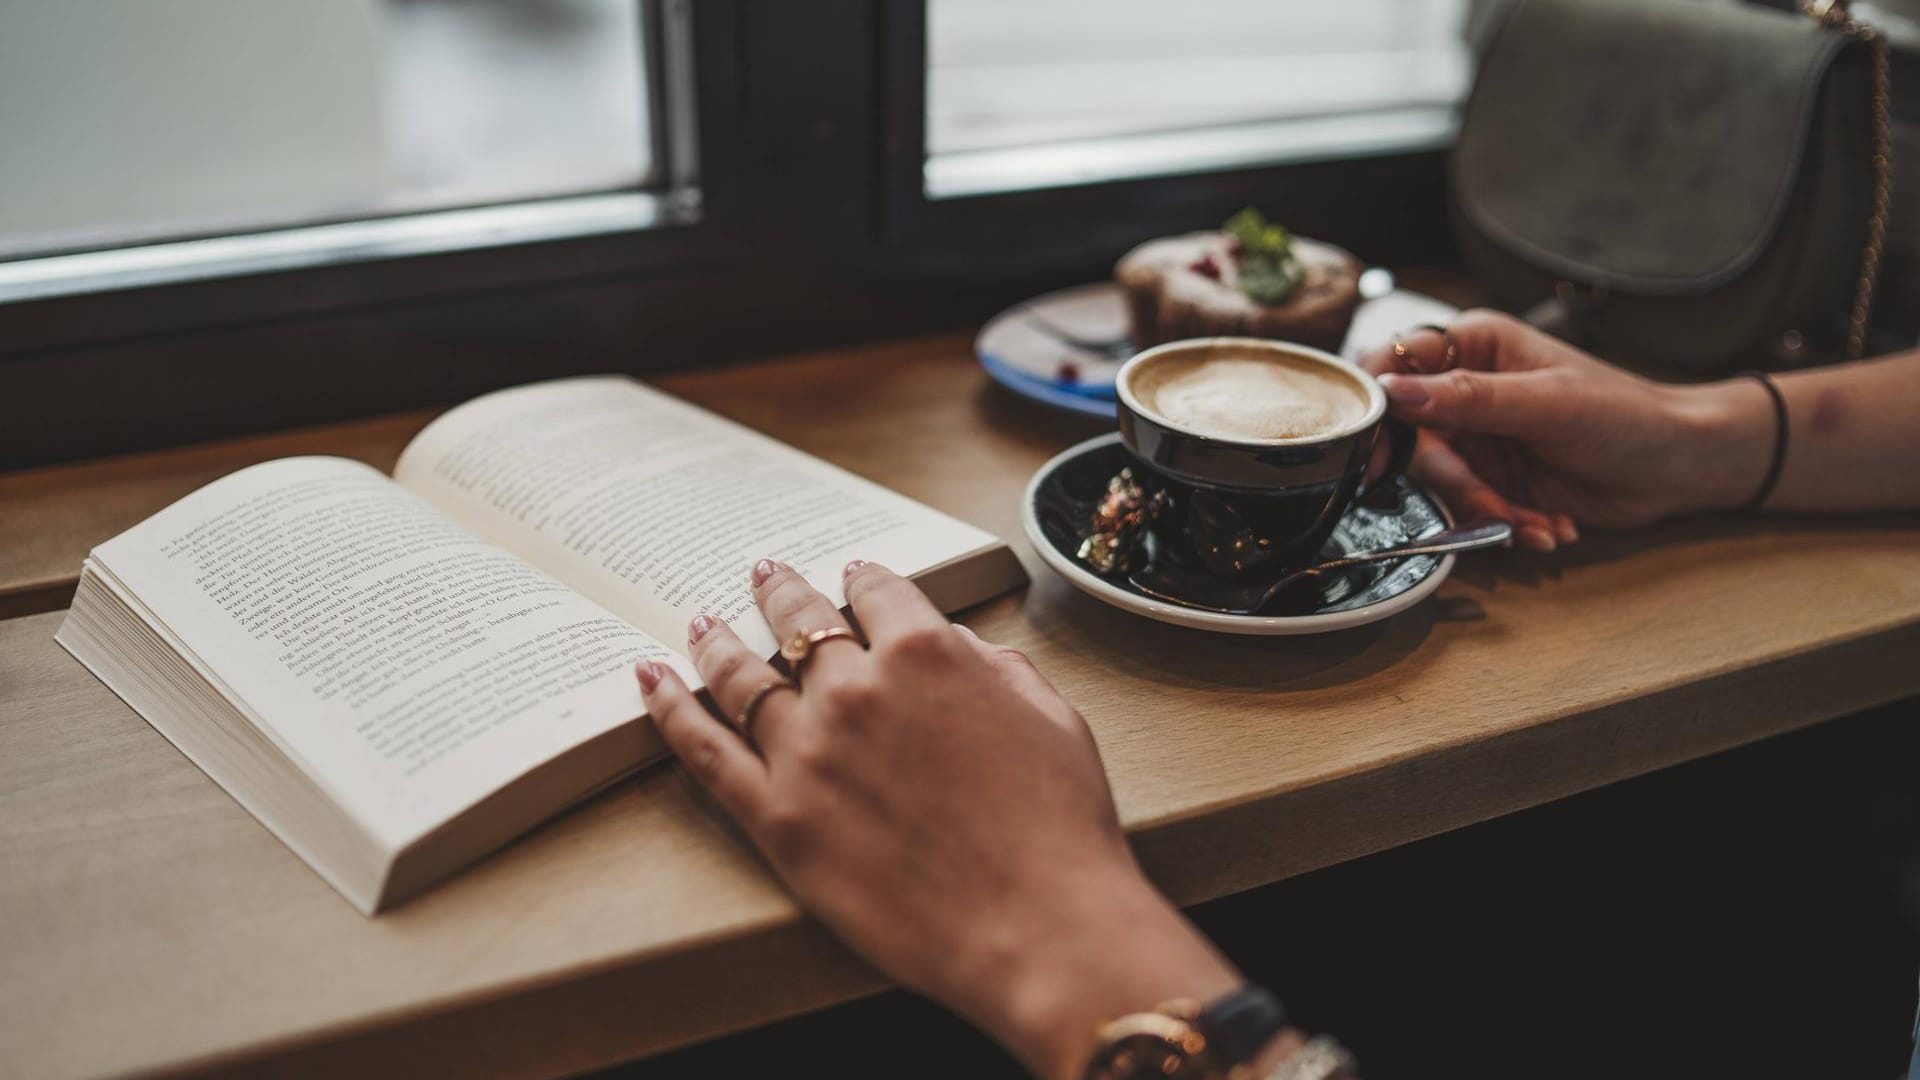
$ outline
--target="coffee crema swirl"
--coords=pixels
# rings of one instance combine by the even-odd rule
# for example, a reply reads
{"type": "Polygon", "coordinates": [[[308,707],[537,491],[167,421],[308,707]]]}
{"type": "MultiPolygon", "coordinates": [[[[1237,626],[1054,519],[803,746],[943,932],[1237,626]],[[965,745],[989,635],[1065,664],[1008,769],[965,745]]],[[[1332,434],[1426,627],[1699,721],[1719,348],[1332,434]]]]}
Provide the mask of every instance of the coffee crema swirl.
{"type": "Polygon", "coordinates": [[[1171,355],[1145,364],[1132,374],[1129,388],[1139,404],[1172,425],[1197,434],[1225,439],[1260,440],[1307,438],[1339,432],[1360,423],[1370,409],[1368,398],[1355,379],[1322,361],[1278,355],[1222,353],[1171,355]]]}

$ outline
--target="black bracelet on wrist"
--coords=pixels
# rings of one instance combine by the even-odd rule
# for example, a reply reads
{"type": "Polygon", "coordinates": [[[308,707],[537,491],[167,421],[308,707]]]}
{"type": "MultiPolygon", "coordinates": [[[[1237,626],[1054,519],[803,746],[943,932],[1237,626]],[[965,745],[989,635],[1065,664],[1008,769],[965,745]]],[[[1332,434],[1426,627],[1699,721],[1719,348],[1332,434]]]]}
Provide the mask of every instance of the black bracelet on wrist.
{"type": "Polygon", "coordinates": [[[1786,400],[1770,376],[1763,372],[1750,370],[1739,373],[1737,377],[1752,378],[1764,388],[1772,402],[1776,420],[1776,436],[1771,459],[1763,481],[1754,496],[1739,508],[1743,513],[1759,510],[1772,494],[1783,470],[1788,448],[1789,420],[1786,400]]]}

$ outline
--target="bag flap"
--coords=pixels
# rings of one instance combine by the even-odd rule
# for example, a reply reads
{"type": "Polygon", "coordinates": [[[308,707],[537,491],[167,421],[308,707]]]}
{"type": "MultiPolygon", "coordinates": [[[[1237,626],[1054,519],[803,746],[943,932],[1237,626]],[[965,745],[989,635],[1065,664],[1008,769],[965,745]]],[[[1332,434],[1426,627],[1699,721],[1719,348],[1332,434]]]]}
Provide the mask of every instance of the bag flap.
{"type": "Polygon", "coordinates": [[[1661,0],[1515,0],[1485,51],[1451,162],[1456,201],[1467,221],[1518,258],[1581,283],[1653,295],[1686,295],[1717,289],[1750,267],[1767,248],[1789,204],[1824,75],[1852,39],[1807,17],[1737,5],[1661,0]]]}

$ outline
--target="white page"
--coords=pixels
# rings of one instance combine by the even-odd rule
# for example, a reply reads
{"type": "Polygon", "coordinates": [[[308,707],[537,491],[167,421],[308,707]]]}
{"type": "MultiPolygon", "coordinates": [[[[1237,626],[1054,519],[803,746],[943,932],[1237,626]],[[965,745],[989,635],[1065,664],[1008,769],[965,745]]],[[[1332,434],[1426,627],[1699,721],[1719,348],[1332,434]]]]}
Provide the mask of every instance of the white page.
{"type": "Polygon", "coordinates": [[[794,566],[837,605],[844,603],[840,569],[858,557],[910,575],[998,543],[994,536],[725,419],[621,376],[559,380],[490,394],[437,419],[406,448],[394,478],[449,513],[655,636],[679,648],[688,620],[704,611],[725,619],[763,656],[776,651],[773,634],[753,604],[747,571],[756,559],[769,556],[794,566]]]}
{"type": "Polygon", "coordinates": [[[297,764],[390,849],[396,849],[543,761],[644,712],[630,668],[642,654],[687,666],[657,642],[545,574],[479,538],[375,470],[345,459],[308,457],[269,462],[216,481],[96,549],[93,557],[167,627],[297,764]]]}

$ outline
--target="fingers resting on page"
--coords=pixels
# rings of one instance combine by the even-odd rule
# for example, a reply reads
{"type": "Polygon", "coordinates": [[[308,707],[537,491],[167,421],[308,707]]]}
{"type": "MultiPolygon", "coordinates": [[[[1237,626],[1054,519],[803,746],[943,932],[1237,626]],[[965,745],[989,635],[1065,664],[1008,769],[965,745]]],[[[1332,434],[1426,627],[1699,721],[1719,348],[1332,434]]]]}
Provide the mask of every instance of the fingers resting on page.
{"type": "Polygon", "coordinates": [[[690,621],[687,631],[688,655],[706,683],[705,703],[663,664],[641,661],[635,671],[661,734],[701,780],[712,782],[726,807],[746,820],[750,815],[725,796],[754,797],[753,772],[762,773],[787,750],[806,747],[808,726],[846,722],[860,710],[862,694],[877,696],[954,653],[985,663],[984,675],[1025,697],[1042,716],[1081,735],[1086,726],[1021,652],[983,641],[969,629],[948,621],[912,582],[879,565],[856,559],[842,571],[851,620],[792,566],[762,558],[749,570],[753,596],[784,650],[795,650],[797,661],[756,656],[725,621],[704,612],[690,621]]]}
{"type": "MultiPolygon", "coordinates": [[[[845,614],[793,568],[765,559],[751,570],[754,598],[784,644],[780,663],[756,654],[723,620],[701,615],[688,628],[688,654],[708,686],[705,701],[663,664],[638,664],[639,688],[657,729],[693,777],[708,788],[799,899],[852,947],[893,977],[981,1022],[1030,1061],[1045,1055],[1005,1012],[1010,990],[1001,967],[976,961],[1016,942],[1015,956],[1057,946],[1059,931],[1048,897],[1117,897],[1116,908],[1168,907],[1141,875],[1125,842],[1094,741],[1081,717],[1020,652],[985,642],[947,619],[911,582],[876,564],[854,563],[844,571],[845,614]]],[[[1103,932],[1088,954],[1106,955],[1103,932]]]]}

